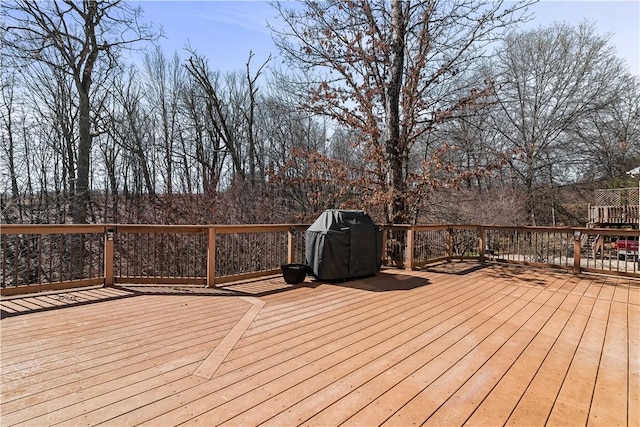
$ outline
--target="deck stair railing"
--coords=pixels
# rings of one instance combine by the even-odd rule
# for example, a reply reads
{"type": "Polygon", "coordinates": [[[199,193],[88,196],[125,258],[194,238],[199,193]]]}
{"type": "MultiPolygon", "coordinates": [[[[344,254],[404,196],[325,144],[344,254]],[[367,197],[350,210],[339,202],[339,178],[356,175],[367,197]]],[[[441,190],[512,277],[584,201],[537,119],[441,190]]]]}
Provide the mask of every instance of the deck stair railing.
{"type": "MultiPolygon", "coordinates": [[[[296,224],[277,225],[204,225],[200,226],[140,225],[0,225],[0,284],[2,296],[94,285],[111,285],[123,283],[154,284],[191,284],[211,287],[231,281],[278,274],[282,263],[303,263],[306,225],[296,224]]],[[[467,225],[389,225],[383,227],[383,262],[386,266],[413,269],[437,262],[471,258],[481,263],[507,263],[563,269],[576,273],[590,272],[640,277],[637,248],[621,257],[616,248],[618,241],[640,235],[640,231],[591,228],[511,227],[467,225]]]]}
{"type": "Polygon", "coordinates": [[[595,258],[602,251],[604,247],[604,236],[597,234],[587,233],[583,233],[581,240],[582,256],[595,258]]]}

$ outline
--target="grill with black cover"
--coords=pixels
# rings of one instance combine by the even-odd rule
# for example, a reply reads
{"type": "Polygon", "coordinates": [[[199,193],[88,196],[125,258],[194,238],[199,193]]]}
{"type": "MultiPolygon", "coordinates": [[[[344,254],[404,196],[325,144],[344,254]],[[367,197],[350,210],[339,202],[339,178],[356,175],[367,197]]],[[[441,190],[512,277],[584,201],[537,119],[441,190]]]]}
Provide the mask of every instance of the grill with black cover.
{"type": "Polygon", "coordinates": [[[373,275],[378,271],[381,265],[382,247],[382,229],[374,223],[370,216],[361,210],[339,210],[331,209],[323,212],[309,228],[306,232],[306,262],[309,267],[310,273],[320,280],[342,280],[373,275]]]}

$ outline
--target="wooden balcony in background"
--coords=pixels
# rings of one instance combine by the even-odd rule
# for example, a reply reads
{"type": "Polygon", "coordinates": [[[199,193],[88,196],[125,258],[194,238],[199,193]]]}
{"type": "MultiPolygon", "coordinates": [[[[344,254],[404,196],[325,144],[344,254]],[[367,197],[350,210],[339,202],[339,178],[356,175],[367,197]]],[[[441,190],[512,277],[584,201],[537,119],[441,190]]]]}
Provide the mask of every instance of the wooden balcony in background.
{"type": "Polygon", "coordinates": [[[589,205],[589,223],[593,224],[612,225],[630,225],[639,223],[639,215],[640,187],[631,187],[629,188],[605,189],[595,190],[594,201],[593,205],[589,205]]]}
{"type": "Polygon", "coordinates": [[[589,222],[593,224],[616,224],[620,225],[627,224],[639,224],[639,205],[627,205],[625,206],[589,206],[589,222]]]}
{"type": "Polygon", "coordinates": [[[374,277],[335,284],[307,280],[301,285],[289,286],[279,277],[225,284],[212,288],[178,285],[125,285],[1,299],[1,425],[142,425],[167,426],[181,423],[207,425],[430,425],[640,425],[640,286],[638,280],[622,277],[587,276],[516,266],[484,265],[468,261],[433,265],[421,271],[384,270],[374,277]]]}

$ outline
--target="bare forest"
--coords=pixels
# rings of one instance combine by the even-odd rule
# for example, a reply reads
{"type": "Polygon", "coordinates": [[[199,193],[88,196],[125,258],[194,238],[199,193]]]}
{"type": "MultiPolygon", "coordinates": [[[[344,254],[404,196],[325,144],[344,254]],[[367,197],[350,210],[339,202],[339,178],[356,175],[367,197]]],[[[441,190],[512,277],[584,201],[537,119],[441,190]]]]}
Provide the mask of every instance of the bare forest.
{"type": "Polygon", "coordinates": [[[0,91],[0,223],[133,223],[184,224],[309,222],[326,208],[364,208],[380,223],[474,223],[508,225],[585,225],[586,209],[595,188],[638,185],[624,173],[640,164],[640,79],[630,73],[612,45],[587,22],[576,27],[560,23],[525,31],[518,25],[532,18],[529,1],[328,1],[273,4],[283,24],[271,29],[279,57],[257,62],[253,52],[247,52],[245,68],[224,73],[195,49],[167,53],[159,46],[163,30],[145,24],[144,11],[119,0],[106,2],[63,0],[40,2],[2,0],[0,91]]]}

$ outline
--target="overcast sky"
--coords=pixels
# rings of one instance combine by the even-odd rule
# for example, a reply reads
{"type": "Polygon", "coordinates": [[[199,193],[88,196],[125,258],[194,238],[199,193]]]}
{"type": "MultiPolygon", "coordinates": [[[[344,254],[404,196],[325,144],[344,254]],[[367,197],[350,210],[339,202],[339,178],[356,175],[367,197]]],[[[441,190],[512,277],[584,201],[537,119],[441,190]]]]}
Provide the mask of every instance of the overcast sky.
{"type": "MultiPolygon", "coordinates": [[[[183,0],[143,0],[139,2],[144,11],[144,19],[163,26],[166,37],[161,42],[167,55],[177,50],[183,58],[187,55],[181,50],[188,44],[207,57],[212,68],[224,71],[243,70],[251,49],[255,55],[252,62],[256,68],[272,53],[275,57],[277,52],[272,42],[266,23],[275,21],[275,10],[265,1],[228,1],[206,0],[193,1],[183,0]]],[[[565,1],[543,0],[531,7],[536,19],[524,25],[528,28],[547,25],[557,21],[576,25],[586,20],[594,22],[598,33],[609,34],[619,56],[626,60],[632,73],[640,76],[640,0],[627,0],[591,1],[587,0],[565,1]]]]}

